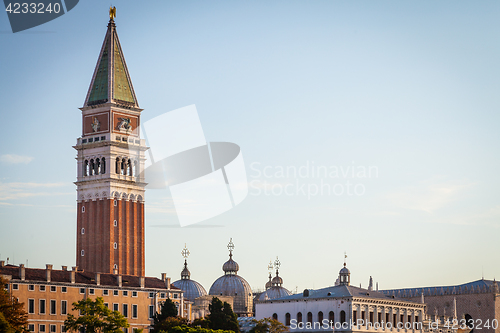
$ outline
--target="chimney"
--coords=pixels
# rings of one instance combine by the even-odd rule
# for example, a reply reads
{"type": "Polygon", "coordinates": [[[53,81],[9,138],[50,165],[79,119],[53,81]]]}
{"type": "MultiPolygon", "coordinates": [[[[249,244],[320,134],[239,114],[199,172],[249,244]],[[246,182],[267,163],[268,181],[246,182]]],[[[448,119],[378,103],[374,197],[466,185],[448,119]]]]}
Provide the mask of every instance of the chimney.
{"type": "Polygon", "coordinates": [[[140,288],[143,289],[145,288],[145,277],[140,277],[140,288]]]}
{"type": "Polygon", "coordinates": [[[100,273],[95,273],[95,277],[96,285],[99,286],[100,284],[100,273]]]}
{"type": "Polygon", "coordinates": [[[23,282],[25,279],[25,266],[24,264],[20,264],[19,267],[19,272],[20,278],[23,282]]]}
{"type": "Polygon", "coordinates": [[[74,284],[76,279],[76,273],[78,269],[78,266],[74,266],[73,265],[72,270],[70,273],[71,283],[74,284]]]}
{"type": "Polygon", "coordinates": [[[64,271],[67,271],[68,266],[62,266],[62,270],[64,271]]]}
{"type": "Polygon", "coordinates": [[[166,273],[161,273],[161,280],[165,282],[166,278],[166,273]]]}
{"type": "Polygon", "coordinates": [[[0,267],[4,267],[5,266],[5,262],[6,261],[2,260],[0,262],[0,267]]]}
{"type": "Polygon", "coordinates": [[[122,287],[122,277],[121,275],[117,275],[117,283],[120,288],[122,287]]]}
{"type": "Polygon", "coordinates": [[[165,283],[166,288],[169,289],[170,289],[171,278],[169,277],[167,277],[165,283]]]}
{"type": "Polygon", "coordinates": [[[51,273],[53,266],[52,264],[46,264],[46,280],[47,282],[51,282],[51,273]]]}

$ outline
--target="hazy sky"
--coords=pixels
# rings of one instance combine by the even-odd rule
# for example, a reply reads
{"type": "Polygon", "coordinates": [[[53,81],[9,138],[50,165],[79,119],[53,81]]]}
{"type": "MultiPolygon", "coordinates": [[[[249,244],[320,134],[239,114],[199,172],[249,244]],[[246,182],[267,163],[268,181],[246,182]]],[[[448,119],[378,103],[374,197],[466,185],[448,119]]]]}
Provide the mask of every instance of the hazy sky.
{"type": "MultiPolygon", "coordinates": [[[[332,286],[342,265],[345,250],[353,284],[367,286],[370,274],[381,288],[392,288],[458,284],[484,278],[500,278],[500,155],[500,65],[500,1],[272,1],[116,1],[118,33],[144,120],[195,103],[207,140],[234,142],[241,147],[250,186],[249,196],[233,210],[189,228],[180,228],[168,192],[146,191],[146,274],[153,277],[165,272],[175,280],[180,278],[183,262],[180,252],[187,242],[191,276],[209,290],[228,257],[227,244],[231,236],[235,245],[234,258],[253,289],[262,289],[267,279],[267,263],[279,255],[284,286],[292,290],[332,286]]],[[[29,262],[28,267],[74,265],[76,253],[76,152],[72,147],[81,133],[81,111],[108,24],[108,2],[86,0],[60,18],[24,32],[12,34],[6,14],[0,14],[0,111],[4,129],[0,135],[0,258],[16,264],[29,262]]]]}

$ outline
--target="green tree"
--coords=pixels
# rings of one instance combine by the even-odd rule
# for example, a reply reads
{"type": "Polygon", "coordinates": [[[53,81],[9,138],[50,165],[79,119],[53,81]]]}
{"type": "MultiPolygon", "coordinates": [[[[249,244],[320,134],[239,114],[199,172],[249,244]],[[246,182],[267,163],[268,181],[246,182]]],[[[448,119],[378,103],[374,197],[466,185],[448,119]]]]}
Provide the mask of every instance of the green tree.
{"type": "Polygon", "coordinates": [[[209,309],[210,313],[207,317],[209,324],[209,328],[215,330],[229,330],[238,333],[239,331],[239,325],[237,319],[237,315],[233,311],[230,304],[226,302],[222,303],[217,297],[213,297],[211,304],[209,305],[209,309]]]}
{"type": "Polygon", "coordinates": [[[204,318],[197,318],[193,320],[189,326],[195,328],[209,328],[209,324],[210,324],[208,320],[204,318]]]}
{"type": "MultiPolygon", "coordinates": [[[[171,328],[175,321],[170,321],[166,322],[168,318],[173,318],[177,317],[178,313],[177,307],[175,303],[170,299],[168,299],[161,303],[160,312],[155,313],[153,320],[153,325],[152,333],[157,333],[162,330],[166,331],[166,328],[171,328]]],[[[180,323],[179,325],[186,324],[184,323],[180,323]]]]}
{"type": "Polygon", "coordinates": [[[89,298],[72,303],[74,311],[79,311],[80,316],[76,317],[69,313],[64,323],[65,327],[68,331],[76,331],[83,330],[87,333],[122,333],[122,328],[127,328],[130,326],[124,316],[119,311],[112,311],[104,305],[103,298],[98,297],[94,300],[89,298]]]}
{"type": "Polygon", "coordinates": [[[232,331],[219,330],[215,330],[204,328],[196,327],[190,327],[186,325],[182,325],[184,326],[179,326],[173,327],[171,331],[168,332],[171,333],[235,333],[232,331]]]}
{"type": "Polygon", "coordinates": [[[27,320],[28,315],[24,310],[24,304],[18,302],[16,298],[10,296],[8,292],[4,287],[8,282],[6,279],[0,276],[0,328],[1,326],[0,332],[10,332],[8,331],[17,332],[22,332],[26,331],[26,327],[28,323],[27,320]]]}
{"type": "Polygon", "coordinates": [[[171,332],[172,328],[179,326],[187,325],[188,321],[186,318],[178,317],[169,317],[155,324],[154,325],[152,330],[151,331],[152,333],[167,332],[171,332]]]}
{"type": "Polygon", "coordinates": [[[266,318],[259,320],[255,320],[254,318],[253,322],[256,324],[250,331],[250,333],[281,333],[286,332],[290,329],[289,328],[277,320],[270,318],[266,318]]]}

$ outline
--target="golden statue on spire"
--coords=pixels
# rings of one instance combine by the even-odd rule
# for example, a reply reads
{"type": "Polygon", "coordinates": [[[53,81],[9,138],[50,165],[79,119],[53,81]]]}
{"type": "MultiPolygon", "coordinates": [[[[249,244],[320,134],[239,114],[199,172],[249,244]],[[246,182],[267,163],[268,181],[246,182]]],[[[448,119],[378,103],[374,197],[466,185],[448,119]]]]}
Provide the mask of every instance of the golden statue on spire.
{"type": "Polygon", "coordinates": [[[110,6],[109,12],[110,20],[113,21],[116,16],[116,7],[112,7],[110,6]]]}

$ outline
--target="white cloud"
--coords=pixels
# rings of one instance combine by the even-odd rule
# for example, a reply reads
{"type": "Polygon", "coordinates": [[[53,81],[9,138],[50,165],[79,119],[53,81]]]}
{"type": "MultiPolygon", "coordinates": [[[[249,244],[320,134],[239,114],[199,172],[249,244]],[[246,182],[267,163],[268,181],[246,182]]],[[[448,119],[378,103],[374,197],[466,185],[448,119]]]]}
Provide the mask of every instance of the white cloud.
{"type": "Polygon", "coordinates": [[[0,155],[0,161],[7,164],[27,164],[31,162],[34,158],[35,157],[17,155],[13,154],[3,154],[5,155],[0,155]]]}
{"type": "Polygon", "coordinates": [[[394,208],[399,208],[423,211],[429,213],[433,213],[439,209],[451,203],[462,199],[463,194],[475,184],[464,180],[460,181],[445,181],[434,178],[429,180],[422,182],[417,185],[404,188],[400,191],[394,192],[387,197],[394,208]]]}
{"type": "MultiPolygon", "coordinates": [[[[16,182],[10,183],[0,183],[0,201],[16,200],[39,196],[44,196],[65,195],[75,193],[73,192],[47,192],[47,189],[51,189],[56,188],[67,186],[70,184],[66,183],[31,183],[33,182],[25,183],[16,182]]],[[[5,205],[9,203],[3,203],[5,205]]]]}

